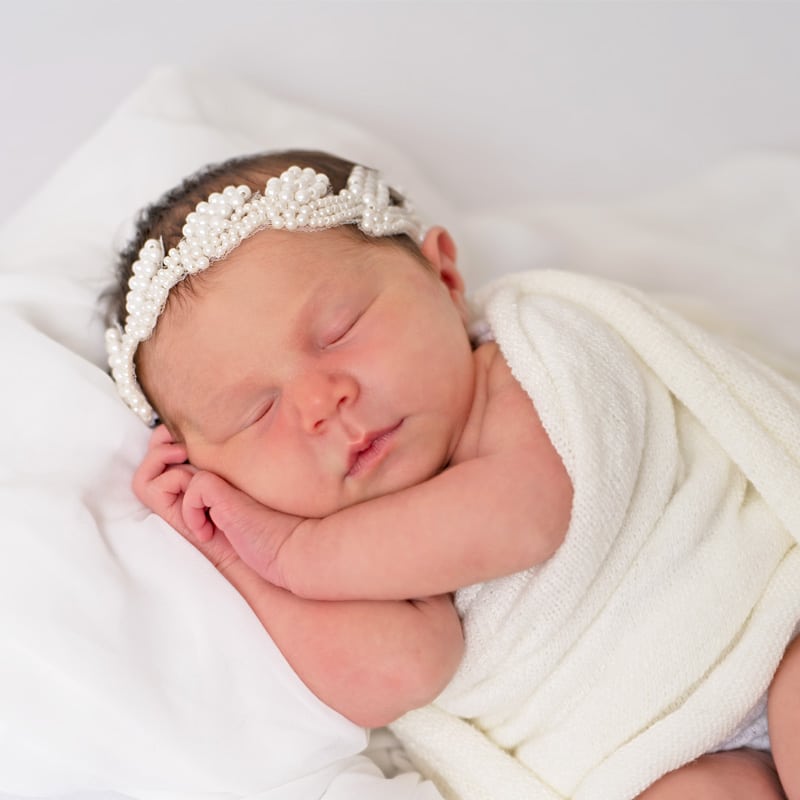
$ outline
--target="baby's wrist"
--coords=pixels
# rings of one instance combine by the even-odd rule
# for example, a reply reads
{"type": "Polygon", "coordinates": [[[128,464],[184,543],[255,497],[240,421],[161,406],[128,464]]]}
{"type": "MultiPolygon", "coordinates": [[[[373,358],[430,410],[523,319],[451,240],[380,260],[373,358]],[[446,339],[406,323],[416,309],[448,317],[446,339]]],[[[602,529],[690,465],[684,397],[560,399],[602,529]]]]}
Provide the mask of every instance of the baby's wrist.
{"type": "Polygon", "coordinates": [[[305,584],[304,576],[308,575],[309,565],[304,555],[303,543],[314,539],[320,520],[312,518],[293,517],[286,515],[286,528],[280,540],[272,560],[272,565],[275,576],[272,582],[298,596],[306,596],[304,592],[305,584]]]}

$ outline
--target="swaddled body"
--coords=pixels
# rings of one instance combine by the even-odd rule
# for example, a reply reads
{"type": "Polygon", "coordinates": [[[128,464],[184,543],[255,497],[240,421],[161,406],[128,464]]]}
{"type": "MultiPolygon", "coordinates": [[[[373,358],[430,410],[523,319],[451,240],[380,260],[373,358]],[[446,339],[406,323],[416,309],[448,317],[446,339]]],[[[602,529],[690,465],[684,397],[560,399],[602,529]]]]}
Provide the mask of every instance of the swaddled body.
{"type": "MultiPolygon", "coordinates": [[[[567,273],[532,273],[505,279],[478,294],[481,311],[512,370],[532,400],[574,483],[573,516],[565,541],[551,560],[528,571],[459,590],[455,601],[463,620],[467,647],[462,666],[433,709],[413,712],[394,726],[406,744],[450,785],[469,787],[464,796],[475,796],[478,785],[512,787],[515,769],[472,770],[486,760],[478,753],[495,745],[510,752],[529,769],[536,794],[522,780],[519,797],[629,798],[669,769],[725,744],[765,692],[800,613],[800,558],[796,544],[797,508],[786,508],[784,520],[751,482],[772,482],[788,455],[784,442],[797,442],[797,390],[723,349],[699,331],[625,290],[567,273]],[[765,419],[757,419],[766,406],[751,403],[755,395],[775,401],[765,419]],[[486,736],[477,737],[455,718],[471,719],[486,736]]],[[[769,489],[777,501],[785,490],[773,482],[769,489]]]]}

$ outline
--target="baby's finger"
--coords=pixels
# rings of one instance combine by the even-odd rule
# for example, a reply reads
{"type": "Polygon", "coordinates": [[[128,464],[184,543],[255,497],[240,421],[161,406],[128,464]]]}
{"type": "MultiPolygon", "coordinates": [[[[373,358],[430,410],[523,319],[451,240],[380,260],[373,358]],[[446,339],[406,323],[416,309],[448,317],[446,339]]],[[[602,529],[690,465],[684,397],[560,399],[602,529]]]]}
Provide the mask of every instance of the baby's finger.
{"type": "Polygon", "coordinates": [[[183,466],[173,467],[163,472],[151,485],[161,493],[174,496],[176,498],[185,493],[193,477],[193,472],[189,469],[183,466]]]}
{"type": "Polygon", "coordinates": [[[169,466],[185,463],[187,454],[183,444],[168,443],[156,446],[147,452],[137,470],[142,480],[149,481],[157,477],[169,466]]]}
{"type": "Polygon", "coordinates": [[[181,467],[173,467],[166,471],[155,481],[150,484],[149,490],[152,500],[146,504],[165,520],[185,537],[192,533],[183,517],[182,498],[192,478],[191,473],[181,467]]]}
{"type": "Polygon", "coordinates": [[[184,495],[182,504],[183,518],[193,534],[200,542],[208,542],[214,537],[215,527],[208,516],[207,511],[209,507],[203,496],[202,485],[192,481],[187,488],[184,495]]]}
{"type": "Polygon", "coordinates": [[[193,474],[188,465],[177,465],[168,467],[151,480],[143,480],[138,473],[134,475],[133,488],[136,495],[145,505],[159,512],[165,502],[164,498],[167,497],[169,502],[175,503],[176,497],[184,492],[191,480],[193,474]]]}
{"type": "Polygon", "coordinates": [[[186,459],[186,447],[181,444],[177,444],[173,442],[169,442],[166,444],[161,444],[148,451],[142,460],[142,465],[147,464],[149,469],[163,468],[174,464],[182,464],[186,459]]]}
{"type": "Polygon", "coordinates": [[[186,461],[187,457],[186,447],[181,443],[171,443],[173,442],[160,445],[152,450],[148,457],[152,455],[160,459],[162,463],[166,465],[175,464],[180,464],[186,461]]]}
{"type": "Polygon", "coordinates": [[[174,441],[165,424],[160,424],[155,427],[150,437],[149,444],[151,448],[160,444],[172,443],[174,441]]]}

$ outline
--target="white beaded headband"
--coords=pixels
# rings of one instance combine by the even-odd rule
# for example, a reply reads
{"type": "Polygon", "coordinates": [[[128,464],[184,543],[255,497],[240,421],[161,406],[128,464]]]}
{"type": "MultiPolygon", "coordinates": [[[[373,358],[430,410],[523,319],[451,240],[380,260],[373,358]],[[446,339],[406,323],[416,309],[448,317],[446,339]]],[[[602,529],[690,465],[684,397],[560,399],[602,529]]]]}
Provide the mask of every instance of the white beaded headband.
{"type": "Polygon", "coordinates": [[[406,234],[417,242],[422,240],[425,228],[409,204],[390,205],[390,190],[377,171],[358,165],[352,169],[345,188],[332,195],[328,177],[311,169],[294,166],[267,182],[264,193],[252,192],[248,186],[229,186],[200,203],[186,218],[180,242],[166,254],[161,239],[147,239],[133,265],[126,302],[126,316],[124,327],[117,325],[106,330],[106,347],[112,375],[122,399],[146,424],[153,425],[158,417],[137,382],[134,358],[139,344],[150,337],[165,306],[170,290],[185,277],[202,271],[226,256],[245,239],[263,228],[314,231],[355,223],[367,235],[377,237],[406,234]]]}

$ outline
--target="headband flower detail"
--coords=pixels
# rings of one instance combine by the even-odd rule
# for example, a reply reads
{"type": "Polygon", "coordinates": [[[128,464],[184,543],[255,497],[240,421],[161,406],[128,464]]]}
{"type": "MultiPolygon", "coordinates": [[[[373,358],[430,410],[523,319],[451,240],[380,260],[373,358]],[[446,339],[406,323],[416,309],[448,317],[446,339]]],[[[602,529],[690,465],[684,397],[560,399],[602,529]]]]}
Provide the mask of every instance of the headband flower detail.
{"type": "Polygon", "coordinates": [[[269,178],[263,194],[246,186],[228,186],[199,204],[186,218],[180,242],[166,254],[161,239],[147,239],[133,265],[126,302],[125,326],[117,325],[106,330],[106,346],[111,373],[122,399],[148,425],[156,424],[157,416],[137,381],[134,358],[139,344],[150,337],[166,304],[170,290],[187,276],[201,272],[226,256],[253,233],[266,228],[309,231],[329,229],[353,223],[369,236],[378,237],[406,234],[419,243],[426,229],[406,200],[400,205],[391,204],[389,188],[377,171],[358,165],[352,169],[345,188],[332,195],[328,177],[309,168],[290,167],[277,178],[269,178]]]}

